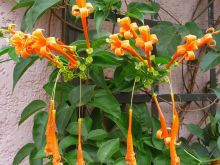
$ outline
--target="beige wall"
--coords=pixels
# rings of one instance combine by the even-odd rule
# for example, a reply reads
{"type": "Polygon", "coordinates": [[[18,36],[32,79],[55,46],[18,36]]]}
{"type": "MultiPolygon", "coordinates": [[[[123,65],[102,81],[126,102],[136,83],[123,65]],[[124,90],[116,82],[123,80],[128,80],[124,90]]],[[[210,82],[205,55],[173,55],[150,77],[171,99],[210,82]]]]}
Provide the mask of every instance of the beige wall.
{"type": "MultiPolygon", "coordinates": [[[[34,66],[29,69],[18,83],[13,93],[12,92],[12,82],[14,62],[10,62],[4,63],[0,65],[0,73],[1,77],[0,84],[0,146],[1,150],[0,153],[0,165],[8,165],[12,164],[13,158],[18,149],[26,143],[32,141],[31,133],[32,125],[32,119],[30,119],[18,128],[18,123],[21,112],[26,105],[31,101],[35,99],[40,99],[47,100],[47,97],[44,92],[42,88],[43,84],[47,83],[48,74],[50,73],[51,69],[47,67],[45,61],[38,61],[34,66]]],[[[198,0],[158,0],[162,7],[163,7],[173,14],[182,24],[190,20],[193,10],[198,0]]],[[[10,12],[10,10],[14,1],[0,0],[0,27],[5,26],[12,22],[19,25],[21,21],[21,18],[25,10],[19,10],[15,12],[10,12]]],[[[175,86],[175,92],[184,93],[180,75],[180,70],[173,71],[173,81],[176,85],[175,86]]],[[[197,124],[200,119],[203,112],[199,112],[197,113],[188,113],[186,119],[183,123],[189,123],[193,122],[197,124]]],[[[202,15],[198,22],[203,28],[207,28],[207,12],[202,15]]],[[[199,85],[204,84],[208,81],[209,76],[208,74],[204,74],[199,77],[199,85]]],[[[45,28],[47,27],[48,19],[47,14],[37,26],[40,27],[45,28]]],[[[163,20],[169,20],[173,21],[173,19],[164,12],[162,11],[159,13],[163,20]]],[[[55,20],[53,26],[53,32],[56,36],[60,34],[59,29],[59,25],[55,24],[55,20]]],[[[203,0],[203,2],[200,6],[199,10],[203,9],[207,4],[207,0],[203,0]]],[[[164,106],[167,116],[170,116],[169,112],[170,110],[169,106],[164,106]]],[[[164,93],[168,92],[166,85],[161,87],[161,91],[164,93]]],[[[7,44],[6,42],[0,39],[0,47],[7,44]]],[[[220,1],[215,1],[217,2],[215,6],[220,6],[220,1]]],[[[21,164],[26,165],[29,163],[26,161],[21,164]]],[[[185,129],[182,129],[183,133],[186,135],[185,129]]],[[[215,15],[220,15],[220,10],[219,12],[215,15]]],[[[191,109],[196,107],[192,106],[191,109]]],[[[6,55],[4,58],[7,59],[6,55]]]]}
{"type": "MultiPolygon", "coordinates": [[[[38,60],[25,74],[17,84],[13,93],[12,94],[13,76],[13,69],[15,65],[13,61],[2,63],[0,65],[0,124],[0,165],[12,165],[13,158],[20,147],[29,142],[32,142],[32,118],[27,120],[22,125],[18,127],[18,122],[22,111],[25,106],[33,100],[38,99],[48,100],[48,99],[42,87],[47,82],[49,74],[52,68],[47,67],[47,61],[40,61],[38,60]]],[[[10,12],[11,9],[15,1],[0,0],[0,27],[6,26],[11,23],[15,23],[20,26],[20,24],[24,10],[19,10],[15,12],[10,12]]],[[[52,26],[53,28],[52,35],[60,36],[60,26],[58,22],[53,21],[52,26]]],[[[48,14],[35,26],[42,28],[47,28],[48,24],[48,14]]],[[[0,47],[1,47],[7,44],[4,40],[0,40],[0,47]]],[[[22,163],[22,165],[29,165],[27,160],[22,163]]],[[[7,59],[8,57],[4,55],[3,59],[7,59]]]]}

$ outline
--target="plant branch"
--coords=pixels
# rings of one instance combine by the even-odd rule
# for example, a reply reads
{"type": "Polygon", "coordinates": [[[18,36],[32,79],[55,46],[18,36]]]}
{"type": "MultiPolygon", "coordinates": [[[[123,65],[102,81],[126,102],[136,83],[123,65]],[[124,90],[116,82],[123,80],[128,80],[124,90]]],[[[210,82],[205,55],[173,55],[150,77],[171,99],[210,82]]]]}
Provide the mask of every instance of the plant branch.
{"type": "Polygon", "coordinates": [[[174,16],[164,8],[161,6],[160,5],[161,10],[163,10],[165,12],[172,18],[179,24],[181,25],[182,23],[174,16]]]}
{"type": "Polygon", "coordinates": [[[193,21],[197,20],[208,8],[210,5],[211,4],[216,0],[211,0],[205,8],[193,19],[191,20],[193,21]]]}
{"type": "Polygon", "coordinates": [[[62,18],[52,9],[51,10],[52,12],[55,16],[56,17],[61,21],[67,25],[71,28],[72,28],[80,32],[83,32],[83,29],[76,26],[66,21],[62,18]]]}

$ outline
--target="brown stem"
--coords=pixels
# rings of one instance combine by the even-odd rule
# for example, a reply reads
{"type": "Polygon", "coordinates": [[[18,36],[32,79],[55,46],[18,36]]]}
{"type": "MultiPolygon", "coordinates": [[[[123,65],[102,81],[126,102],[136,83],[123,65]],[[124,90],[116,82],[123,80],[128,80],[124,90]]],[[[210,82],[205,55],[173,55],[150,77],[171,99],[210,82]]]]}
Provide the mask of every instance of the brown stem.
{"type": "Polygon", "coordinates": [[[62,18],[52,9],[51,10],[55,17],[56,17],[65,24],[69,26],[71,28],[75,29],[76,31],[83,32],[83,29],[80,28],[66,21],[62,18]]]}

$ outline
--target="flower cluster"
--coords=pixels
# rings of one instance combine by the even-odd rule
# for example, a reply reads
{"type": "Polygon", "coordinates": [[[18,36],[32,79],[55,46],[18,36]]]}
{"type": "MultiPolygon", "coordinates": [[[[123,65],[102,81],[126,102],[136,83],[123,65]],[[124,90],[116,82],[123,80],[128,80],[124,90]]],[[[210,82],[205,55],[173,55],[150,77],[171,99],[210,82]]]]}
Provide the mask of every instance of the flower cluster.
{"type": "Polygon", "coordinates": [[[194,35],[188,35],[184,37],[185,44],[178,46],[176,51],[171,60],[166,66],[166,68],[170,68],[173,63],[177,61],[179,63],[180,63],[184,60],[190,61],[188,60],[193,60],[195,59],[195,55],[194,51],[198,50],[201,47],[207,45],[211,48],[213,48],[216,46],[216,42],[213,38],[213,35],[217,35],[220,31],[215,31],[215,29],[213,28],[208,28],[205,35],[199,39],[194,35]]]}
{"type": "MultiPolygon", "coordinates": [[[[150,54],[153,50],[153,46],[158,42],[158,38],[155,34],[151,34],[149,26],[142,26],[138,27],[136,23],[131,23],[130,17],[126,17],[121,19],[119,17],[118,22],[120,26],[119,33],[110,35],[107,40],[111,45],[111,49],[115,54],[117,56],[124,56],[125,52],[129,53],[141,61],[136,67],[137,69],[145,65],[148,66],[148,72],[152,72],[154,76],[158,77],[155,70],[152,65],[153,56],[150,54]],[[134,39],[136,47],[141,49],[145,54],[147,61],[131,46],[129,40],[134,39]]],[[[153,94],[153,98],[158,110],[161,127],[162,128],[157,131],[156,135],[159,139],[163,139],[165,144],[170,150],[171,165],[180,165],[180,159],[177,155],[176,150],[176,140],[178,135],[179,129],[179,121],[178,112],[177,112],[173,93],[171,84],[166,76],[163,77],[164,81],[169,82],[171,89],[171,97],[173,108],[173,114],[172,125],[171,130],[168,129],[165,118],[158,102],[156,94],[153,94]]],[[[194,35],[188,35],[184,37],[185,43],[177,47],[177,49],[170,62],[162,69],[167,73],[174,62],[180,63],[184,60],[195,60],[195,51],[201,47],[207,45],[211,48],[214,48],[216,44],[215,40],[213,39],[213,35],[220,33],[213,28],[209,28],[204,36],[199,39],[194,35]]],[[[135,154],[133,149],[132,136],[131,126],[132,122],[131,118],[132,116],[132,110],[129,110],[129,123],[127,139],[127,147],[126,160],[128,164],[135,165],[136,163],[135,154]]],[[[150,76],[149,78],[146,71],[145,73],[145,77],[150,80],[150,76]]]]}
{"type": "Polygon", "coordinates": [[[107,41],[111,44],[111,50],[113,50],[117,56],[123,56],[126,52],[130,53],[137,58],[144,64],[148,64],[149,70],[150,71],[152,71],[151,57],[151,53],[153,49],[153,45],[157,43],[158,41],[157,37],[155,34],[151,34],[149,26],[142,26],[138,27],[136,23],[131,23],[130,17],[126,17],[122,19],[118,18],[118,22],[121,27],[120,28],[119,33],[111,35],[107,41]],[[135,39],[135,45],[139,48],[143,49],[145,53],[147,60],[147,62],[143,59],[141,55],[130,45],[129,40],[129,39],[133,39],[131,38],[135,39]],[[136,32],[139,31],[139,33],[136,32]]]}
{"type": "Polygon", "coordinates": [[[78,66],[78,62],[76,58],[76,56],[74,52],[74,47],[65,45],[59,40],[54,37],[50,37],[46,38],[43,34],[43,30],[41,29],[37,29],[31,34],[26,34],[20,31],[15,31],[15,27],[17,27],[13,24],[8,26],[8,30],[5,31],[12,35],[9,40],[10,44],[15,47],[15,50],[17,54],[24,58],[28,58],[29,57],[33,54],[37,54],[38,56],[43,57],[47,59],[57,66],[59,68],[63,67],[64,63],[60,60],[58,56],[53,53],[55,52],[64,56],[68,59],[68,68],[70,69],[74,69],[78,66]]]}

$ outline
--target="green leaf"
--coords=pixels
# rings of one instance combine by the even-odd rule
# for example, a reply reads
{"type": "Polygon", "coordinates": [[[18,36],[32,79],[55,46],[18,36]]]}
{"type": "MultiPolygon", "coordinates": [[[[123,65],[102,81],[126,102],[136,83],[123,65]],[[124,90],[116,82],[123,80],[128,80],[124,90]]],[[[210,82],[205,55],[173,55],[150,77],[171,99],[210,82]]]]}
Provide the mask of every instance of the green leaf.
{"type": "Polygon", "coordinates": [[[64,104],[59,105],[57,109],[57,115],[56,119],[57,127],[59,134],[63,135],[65,133],[65,129],[72,117],[73,113],[75,109],[75,108],[69,106],[67,103],[62,103],[64,104]]]}
{"type": "MultiPolygon", "coordinates": [[[[220,50],[220,33],[218,34],[213,37],[216,42],[216,47],[215,47],[219,52],[220,50]]],[[[219,28],[218,30],[220,30],[219,28]]]]}
{"type": "Polygon", "coordinates": [[[159,41],[156,47],[157,47],[158,55],[163,56],[171,56],[175,53],[176,49],[176,47],[180,44],[181,40],[181,36],[177,33],[177,27],[176,27],[171,23],[166,22],[162,22],[152,28],[152,33],[155,33],[157,36],[159,41]]]}
{"type": "Polygon", "coordinates": [[[116,165],[127,165],[127,164],[124,157],[118,159],[113,163],[116,165]]]}
{"type": "Polygon", "coordinates": [[[40,159],[48,157],[47,156],[44,150],[44,147],[43,147],[37,151],[33,158],[34,159],[40,159]]]}
{"type": "MultiPolygon", "coordinates": [[[[91,100],[94,90],[95,86],[93,85],[82,85],[81,88],[81,105],[85,105],[86,104],[91,100]]],[[[80,102],[80,86],[76,86],[78,87],[74,87],[69,94],[69,101],[70,101],[72,106],[74,107],[78,107],[80,102]]]]}
{"type": "Polygon", "coordinates": [[[152,5],[141,2],[131,2],[130,4],[129,2],[128,8],[128,12],[134,8],[136,8],[141,12],[147,14],[154,14],[158,12],[159,8],[158,4],[159,5],[160,4],[154,3],[153,7],[152,5]]]}
{"type": "MultiPolygon", "coordinates": [[[[77,155],[77,151],[75,150],[73,151],[71,151],[67,153],[64,155],[64,159],[68,164],[69,165],[76,165],[77,155]]],[[[87,152],[83,150],[83,156],[85,160],[89,165],[92,164],[93,160],[87,152]]]]}
{"type": "Polygon", "coordinates": [[[41,16],[49,9],[60,2],[60,0],[36,0],[33,5],[27,12],[24,17],[22,24],[22,28],[21,26],[22,31],[28,30],[29,31],[31,30],[36,22],[39,18],[41,16]]]}
{"type": "Polygon", "coordinates": [[[103,143],[100,147],[97,153],[97,158],[98,156],[99,161],[103,163],[103,162],[107,162],[113,155],[115,153],[120,150],[120,145],[119,138],[117,139],[112,139],[103,143]]]}
{"type": "Polygon", "coordinates": [[[34,0],[21,0],[18,2],[16,2],[16,4],[12,9],[12,11],[23,7],[29,7],[33,5],[34,4],[34,0]]]}
{"type": "MultiPolygon", "coordinates": [[[[220,120],[220,109],[217,109],[216,111],[215,118],[215,122],[219,122],[220,120]]],[[[219,90],[219,92],[220,92],[220,91],[219,90]]],[[[220,133],[220,132],[219,131],[219,133],[220,133]]]]}
{"type": "Polygon", "coordinates": [[[108,134],[105,130],[101,129],[97,129],[95,130],[91,130],[93,131],[89,132],[88,137],[88,139],[98,141],[104,140],[108,135],[108,134]]]}
{"type": "Polygon", "coordinates": [[[60,150],[64,150],[71,146],[78,144],[78,139],[75,137],[71,136],[67,136],[61,140],[59,144],[59,148],[60,150]]]}
{"type": "Polygon", "coordinates": [[[185,25],[186,28],[188,32],[188,34],[191,34],[196,36],[199,37],[203,36],[203,33],[200,27],[194,22],[187,22],[185,25]]]}
{"type": "Polygon", "coordinates": [[[199,138],[204,139],[203,132],[203,130],[201,128],[194,124],[187,124],[186,127],[189,132],[191,132],[191,133],[199,138]]]}
{"type": "Polygon", "coordinates": [[[197,156],[201,158],[199,159],[209,159],[209,153],[207,149],[201,144],[197,143],[193,143],[191,147],[191,150],[194,151],[195,155],[197,155],[197,156]]]}
{"type": "Polygon", "coordinates": [[[98,66],[92,66],[90,70],[90,76],[94,83],[99,86],[103,88],[106,88],[107,87],[104,75],[103,68],[98,66]]]}
{"type": "Polygon", "coordinates": [[[106,13],[101,10],[96,10],[94,16],[94,21],[97,32],[100,32],[102,22],[103,23],[104,22],[108,15],[108,13],[106,13]]]}
{"type": "Polygon", "coordinates": [[[16,65],[14,69],[13,76],[13,90],[15,86],[18,81],[29,67],[39,58],[37,57],[31,57],[27,59],[20,59],[22,60],[18,63],[16,65]]]}
{"type": "Polygon", "coordinates": [[[123,60],[122,58],[117,57],[111,52],[101,50],[101,51],[94,52],[93,57],[93,65],[95,65],[103,67],[115,67],[120,65],[123,60]]]}
{"type": "Polygon", "coordinates": [[[28,118],[33,114],[38,111],[46,107],[47,106],[45,102],[41,100],[36,100],[32,101],[29,105],[26,106],[22,112],[21,117],[19,121],[19,125],[20,125],[28,118]]]}
{"type": "Polygon", "coordinates": [[[37,155],[38,150],[36,148],[32,150],[30,156],[29,157],[29,161],[30,165],[43,165],[43,159],[42,158],[40,159],[35,159],[36,153],[37,155]]]}
{"type": "Polygon", "coordinates": [[[155,148],[162,151],[163,149],[164,151],[165,146],[163,141],[162,140],[157,138],[156,136],[156,132],[161,128],[160,123],[158,119],[159,118],[153,117],[152,118],[152,124],[153,130],[151,139],[152,141],[152,143],[154,147],[155,148]]]}
{"type": "Polygon", "coordinates": [[[95,107],[98,108],[103,111],[117,118],[120,118],[121,113],[120,106],[118,102],[114,96],[108,91],[103,89],[99,89],[95,90],[92,100],[89,104],[90,104],[95,107]]]}
{"type": "Polygon", "coordinates": [[[37,148],[37,149],[41,149],[45,144],[45,132],[48,115],[47,112],[39,112],[39,113],[35,115],[34,119],[34,123],[33,127],[32,132],[33,139],[37,148]]]}
{"type": "Polygon", "coordinates": [[[180,157],[181,165],[189,165],[189,161],[190,163],[190,165],[198,165],[198,160],[197,160],[188,154],[187,155],[186,151],[188,152],[190,152],[184,149],[181,147],[179,148],[177,148],[177,155],[180,157]]]}
{"type": "Polygon", "coordinates": [[[5,54],[9,52],[8,51],[13,47],[8,46],[6,47],[2,47],[0,50],[0,56],[5,54]]]}
{"type": "Polygon", "coordinates": [[[32,150],[36,147],[35,146],[33,143],[29,143],[25,145],[19,150],[14,158],[13,163],[13,165],[19,165],[25,157],[26,157],[31,154],[32,150]]]}
{"type": "Polygon", "coordinates": [[[143,104],[134,104],[133,107],[133,112],[134,116],[141,125],[143,130],[143,131],[147,131],[152,128],[151,117],[149,111],[146,104],[145,103],[143,104]]]}
{"type": "Polygon", "coordinates": [[[219,152],[220,150],[220,137],[218,137],[217,144],[219,152]]]}
{"type": "Polygon", "coordinates": [[[154,159],[153,164],[156,165],[170,165],[170,163],[169,156],[162,154],[163,155],[159,155],[154,159]]]}
{"type": "Polygon", "coordinates": [[[210,69],[212,69],[216,67],[220,62],[220,55],[217,53],[213,51],[211,51],[207,53],[203,58],[200,66],[201,66],[202,73],[203,72],[205,72],[209,70],[210,69]]]}
{"type": "Polygon", "coordinates": [[[20,57],[16,54],[15,49],[14,47],[11,47],[8,52],[8,54],[13,61],[18,62],[20,61],[20,57]]]}
{"type": "Polygon", "coordinates": [[[172,58],[170,58],[166,56],[158,56],[160,57],[155,57],[155,63],[158,64],[168,64],[171,59],[172,58]]]}
{"type": "MultiPolygon", "coordinates": [[[[59,83],[58,81],[56,88],[55,101],[59,103],[60,103],[62,97],[62,102],[64,102],[68,100],[68,96],[70,91],[72,90],[72,86],[67,83],[59,83]]],[[[52,82],[50,82],[46,84],[45,83],[44,87],[43,87],[47,94],[51,96],[54,86],[54,83],[52,82]]]]}
{"type": "Polygon", "coordinates": [[[139,22],[140,20],[143,25],[144,23],[144,16],[143,12],[142,12],[137,8],[133,7],[135,8],[132,8],[126,12],[126,16],[128,16],[139,20],[139,22]]]}
{"type": "Polygon", "coordinates": [[[220,88],[214,88],[216,89],[212,89],[218,98],[220,98],[220,88]]]}
{"type": "MultiPolygon", "coordinates": [[[[87,138],[88,134],[91,129],[92,125],[92,119],[89,117],[85,117],[87,118],[83,118],[82,123],[82,136],[86,138],[87,138]]],[[[66,131],[73,135],[78,135],[78,123],[76,122],[71,122],[66,129],[66,131]]]]}
{"type": "Polygon", "coordinates": [[[145,151],[138,151],[136,152],[137,156],[136,154],[137,164],[143,165],[141,164],[146,165],[151,165],[151,161],[152,157],[150,151],[150,150],[145,149],[145,151]]]}

